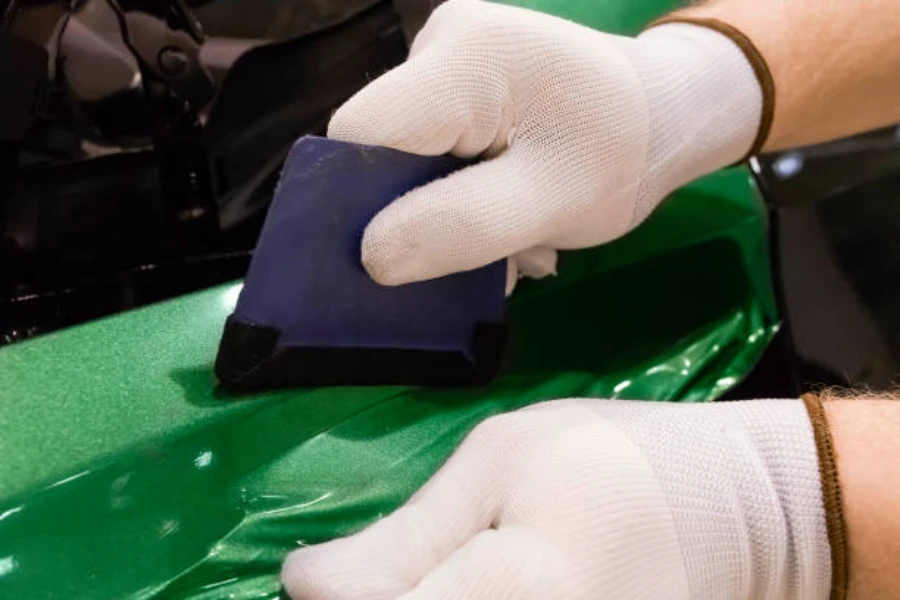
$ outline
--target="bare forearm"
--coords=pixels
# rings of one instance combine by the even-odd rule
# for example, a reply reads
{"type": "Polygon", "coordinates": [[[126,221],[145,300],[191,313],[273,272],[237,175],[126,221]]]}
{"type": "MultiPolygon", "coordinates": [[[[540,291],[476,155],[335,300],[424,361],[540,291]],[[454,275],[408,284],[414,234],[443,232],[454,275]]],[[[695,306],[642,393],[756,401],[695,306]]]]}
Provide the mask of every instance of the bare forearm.
{"type": "Polygon", "coordinates": [[[897,33],[900,29],[900,3],[896,0],[858,0],[851,2],[840,0],[711,0],[706,3],[688,8],[680,13],[685,16],[713,18],[729,23],[747,35],[765,58],[774,78],[776,91],[774,120],[766,146],[767,150],[820,142],[900,122],[900,46],[897,42],[897,33]]]}
{"type": "Polygon", "coordinates": [[[849,600],[886,600],[900,597],[900,523],[900,401],[862,399],[826,401],[824,405],[833,438],[842,493],[849,548],[849,600]]]}

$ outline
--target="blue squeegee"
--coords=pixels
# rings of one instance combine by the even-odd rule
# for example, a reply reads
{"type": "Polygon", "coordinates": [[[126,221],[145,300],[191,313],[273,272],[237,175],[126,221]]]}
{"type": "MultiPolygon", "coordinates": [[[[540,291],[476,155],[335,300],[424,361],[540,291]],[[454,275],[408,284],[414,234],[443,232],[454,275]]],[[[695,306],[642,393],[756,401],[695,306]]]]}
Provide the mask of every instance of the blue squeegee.
{"type": "Polygon", "coordinates": [[[480,383],[490,380],[499,370],[506,334],[504,323],[506,264],[501,261],[476,270],[396,287],[385,287],[374,282],[360,264],[360,243],[365,226],[380,210],[403,193],[460,169],[470,163],[450,156],[424,157],[384,148],[358,145],[317,137],[304,137],[295,144],[287,159],[234,312],[227,320],[215,365],[216,374],[225,388],[244,389],[315,385],[404,384],[451,385],[480,383]]]}

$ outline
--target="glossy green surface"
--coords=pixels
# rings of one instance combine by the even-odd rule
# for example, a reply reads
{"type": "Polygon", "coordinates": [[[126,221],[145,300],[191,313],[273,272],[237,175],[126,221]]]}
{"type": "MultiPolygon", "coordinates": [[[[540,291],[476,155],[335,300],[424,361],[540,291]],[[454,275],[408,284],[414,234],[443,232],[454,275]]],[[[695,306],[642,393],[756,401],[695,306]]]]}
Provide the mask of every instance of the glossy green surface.
{"type": "Polygon", "coordinates": [[[774,328],[767,285],[764,214],[743,169],[714,175],[679,193],[633,235],[602,248],[564,255],[560,278],[543,282],[525,282],[509,303],[515,339],[510,364],[498,382],[480,389],[336,388],[286,391],[236,400],[216,394],[211,366],[223,322],[236,300],[239,284],[228,285],[0,350],[0,598],[277,598],[279,562],[290,548],[352,532],[395,508],[431,475],[467,432],[486,416],[538,401],[572,395],[694,401],[710,399],[735,383],[756,360],[774,328]]]}
{"type": "Polygon", "coordinates": [[[514,5],[532,9],[562,17],[582,24],[609,32],[627,35],[636,35],[651,21],[688,3],[686,0],[495,0],[500,3],[514,5]]]}

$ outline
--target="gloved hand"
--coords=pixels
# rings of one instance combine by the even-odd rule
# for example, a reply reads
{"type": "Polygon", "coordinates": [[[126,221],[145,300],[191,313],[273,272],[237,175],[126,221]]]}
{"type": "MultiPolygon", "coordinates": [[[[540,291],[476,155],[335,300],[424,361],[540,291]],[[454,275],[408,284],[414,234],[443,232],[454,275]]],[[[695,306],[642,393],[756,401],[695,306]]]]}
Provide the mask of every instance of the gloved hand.
{"type": "Polygon", "coordinates": [[[433,479],[402,508],[355,536],[296,551],[286,560],[282,574],[285,587],[294,600],[467,600],[508,598],[625,599],[779,600],[828,598],[831,565],[816,451],[810,422],[801,401],[765,401],[696,405],[594,400],[572,400],[546,403],[487,420],[473,432],[433,479]]]}
{"type": "Polygon", "coordinates": [[[506,257],[517,257],[519,272],[537,277],[555,271],[556,250],[587,247],[610,241],[637,226],[669,192],[693,179],[738,160],[750,149],[759,126],[763,93],[744,53],[724,35],[697,25],[669,24],[653,28],[635,38],[610,35],[529,10],[472,0],[451,0],[437,9],[413,43],[408,61],[372,82],[337,111],[329,125],[328,136],[342,140],[385,146],[429,156],[448,152],[467,157],[482,155],[494,158],[402,196],[378,215],[365,230],[361,258],[372,278],[385,285],[395,285],[475,268],[506,257]]]}

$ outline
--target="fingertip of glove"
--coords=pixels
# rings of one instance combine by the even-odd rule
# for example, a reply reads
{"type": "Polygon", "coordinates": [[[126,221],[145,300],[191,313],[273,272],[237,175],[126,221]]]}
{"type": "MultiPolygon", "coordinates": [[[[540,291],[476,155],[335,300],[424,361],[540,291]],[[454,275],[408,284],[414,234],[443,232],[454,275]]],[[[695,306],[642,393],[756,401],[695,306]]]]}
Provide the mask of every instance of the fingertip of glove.
{"type": "Polygon", "coordinates": [[[300,548],[292,552],[287,556],[282,566],[281,575],[282,586],[292,600],[314,599],[319,600],[336,599],[346,596],[346,586],[355,582],[347,577],[347,572],[341,569],[340,561],[335,562],[336,557],[333,553],[323,552],[321,547],[313,547],[300,548]]]}
{"type": "Polygon", "coordinates": [[[290,598],[295,599],[302,598],[304,593],[309,592],[307,583],[308,577],[304,576],[304,550],[295,550],[286,557],[282,565],[280,576],[282,585],[290,598]]]}
{"type": "Polygon", "coordinates": [[[397,270],[391,268],[390,264],[386,264],[381,260],[368,257],[364,252],[362,262],[363,266],[366,271],[373,280],[380,285],[391,287],[409,283],[414,280],[402,276],[397,270]]]}
{"type": "Polygon", "coordinates": [[[409,252],[385,250],[366,251],[364,246],[361,261],[364,269],[375,282],[383,286],[393,287],[433,278],[433,276],[423,274],[417,267],[417,263],[423,262],[415,258],[415,252],[409,252]]]}
{"type": "Polygon", "coordinates": [[[374,145],[384,145],[383,143],[393,129],[390,105],[385,101],[383,87],[375,80],[352,96],[333,112],[329,121],[326,134],[328,138],[352,143],[374,145]]]}
{"type": "Polygon", "coordinates": [[[352,99],[333,112],[327,127],[326,137],[341,141],[357,143],[367,143],[366,136],[361,126],[363,120],[354,116],[359,110],[354,111],[349,105],[352,99]]]}
{"type": "Polygon", "coordinates": [[[406,210],[411,206],[415,208],[416,202],[401,202],[408,197],[395,202],[373,218],[364,232],[361,247],[361,264],[375,282],[385,286],[397,286],[434,277],[426,272],[432,261],[434,244],[430,244],[431,248],[425,246],[422,239],[425,229],[418,217],[417,211],[406,210]]]}

